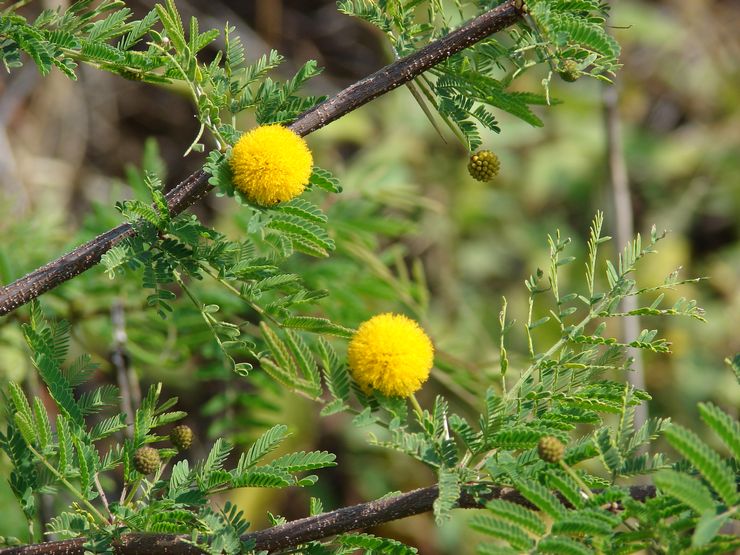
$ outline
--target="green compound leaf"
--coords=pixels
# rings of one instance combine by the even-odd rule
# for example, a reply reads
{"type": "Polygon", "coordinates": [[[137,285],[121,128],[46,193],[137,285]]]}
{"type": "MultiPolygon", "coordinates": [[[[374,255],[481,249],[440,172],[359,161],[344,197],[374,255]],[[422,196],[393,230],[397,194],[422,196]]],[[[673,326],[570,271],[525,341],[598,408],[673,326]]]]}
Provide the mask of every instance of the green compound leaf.
{"type": "Polygon", "coordinates": [[[507,521],[512,524],[525,529],[537,535],[541,535],[545,533],[546,527],[536,512],[521,506],[521,505],[500,499],[496,499],[486,503],[486,508],[498,519],[507,521]]]}
{"type": "Polygon", "coordinates": [[[23,413],[17,412],[13,416],[16,424],[23,438],[30,446],[34,446],[39,443],[33,422],[27,419],[23,413]]]}
{"type": "MultiPolygon", "coordinates": [[[[512,523],[493,518],[487,515],[475,515],[470,521],[470,527],[479,532],[507,542],[519,553],[528,551],[534,546],[534,540],[520,527],[512,523]]],[[[492,551],[482,551],[489,554],[492,551]]]]}
{"type": "Polygon", "coordinates": [[[574,508],[581,508],[584,503],[584,497],[579,487],[571,477],[562,472],[552,472],[547,475],[548,485],[553,489],[557,490],[574,508]]]}
{"type": "Polygon", "coordinates": [[[297,216],[307,221],[311,221],[318,224],[325,224],[328,220],[328,218],[320,208],[314,204],[302,198],[298,197],[291,200],[290,202],[278,205],[276,210],[297,216]]]}
{"type": "Polygon", "coordinates": [[[478,453],[481,448],[481,437],[480,433],[475,431],[469,423],[462,417],[454,413],[449,416],[448,421],[450,428],[454,433],[472,453],[478,453]]]}
{"type": "Polygon", "coordinates": [[[332,193],[342,193],[342,188],[337,179],[327,170],[315,166],[309,180],[310,184],[332,193]]]}
{"type": "Polygon", "coordinates": [[[722,527],[731,517],[731,512],[726,512],[718,515],[711,511],[703,515],[697,524],[696,528],[692,537],[692,546],[696,547],[700,547],[705,545],[712,541],[719,532],[722,527]]]}
{"type": "Polygon", "coordinates": [[[72,386],[80,385],[89,379],[92,373],[99,368],[99,364],[92,362],[89,354],[86,353],[81,355],[70,364],[67,368],[63,369],[63,374],[72,386]]]}
{"type": "Polygon", "coordinates": [[[8,389],[10,396],[16,412],[22,416],[28,423],[32,423],[35,421],[29,404],[27,398],[20,385],[15,382],[9,382],[8,389]]]}
{"type": "Polygon", "coordinates": [[[92,430],[90,432],[91,441],[96,441],[108,437],[117,432],[126,428],[127,427],[125,414],[120,414],[108,418],[96,423],[92,430]]]}
{"type": "Polygon", "coordinates": [[[121,50],[127,50],[135,45],[137,41],[143,37],[153,26],[156,22],[158,18],[156,9],[151,9],[143,19],[137,21],[131,22],[128,33],[119,41],[117,48],[121,50]]]}
{"type": "Polygon", "coordinates": [[[56,428],[58,444],[58,469],[62,475],[66,475],[68,467],[72,466],[74,453],[72,441],[68,423],[65,417],[61,415],[57,415],[56,422],[56,428]]]}
{"type": "Polygon", "coordinates": [[[717,453],[710,448],[693,432],[676,424],[672,425],[666,429],[665,435],[670,444],[686,458],[702,475],[705,479],[728,505],[732,505],[738,497],[736,489],[735,476],[727,463],[723,461],[717,453]]]}
{"type": "Polygon", "coordinates": [[[316,348],[322,365],[324,378],[327,388],[335,400],[339,402],[338,406],[338,410],[342,410],[349,398],[350,394],[350,380],[348,371],[344,363],[340,361],[333,347],[323,338],[319,338],[316,348]]]}
{"type": "Polygon", "coordinates": [[[282,323],[285,328],[299,329],[314,333],[328,335],[333,335],[345,338],[350,338],[354,335],[354,330],[334,323],[327,319],[323,318],[304,316],[294,316],[285,319],[282,323]]]}
{"type": "Polygon", "coordinates": [[[418,553],[417,549],[410,547],[395,540],[377,537],[369,534],[346,534],[338,537],[338,544],[352,549],[353,553],[355,549],[364,549],[366,553],[370,554],[381,553],[385,555],[414,555],[418,553]]]}
{"type": "Polygon", "coordinates": [[[296,363],[302,374],[304,379],[311,383],[314,387],[317,395],[321,392],[321,381],[317,365],[310,350],[300,335],[290,330],[286,330],[286,342],[293,356],[296,363]]]}
{"type": "Polygon", "coordinates": [[[82,55],[92,60],[114,64],[119,63],[124,61],[124,54],[114,47],[104,43],[85,41],[83,41],[81,51],[82,55]]]}
{"type": "Polygon", "coordinates": [[[486,543],[480,543],[476,548],[476,552],[481,555],[521,555],[521,550],[516,549],[499,545],[492,544],[486,543]]]}
{"type": "Polygon", "coordinates": [[[551,533],[558,534],[581,537],[586,536],[610,536],[613,532],[614,528],[620,524],[621,520],[605,513],[589,509],[576,511],[570,511],[564,516],[555,522],[552,527],[551,533]]]}
{"type": "Polygon", "coordinates": [[[262,458],[277,447],[288,435],[288,427],[282,424],[279,424],[274,426],[269,430],[262,434],[258,440],[252,445],[248,451],[241,456],[237,466],[236,472],[240,474],[252,467],[262,458]]]}
{"type": "Polygon", "coordinates": [[[112,279],[123,274],[130,260],[130,249],[124,244],[114,246],[101,257],[101,261],[109,278],[112,279]]]}
{"type": "Polygon", "coordinates": [[[181,18],[172,0],[167,0],[166,7],[159,4],[155,5],[160,22],[163,24],[168,36],[178,53],[182,53],[187,47],[181,18]]]}
{"type": "Polygon", "coordinates": [[[201,480],[208,480],[209,475],[221,470],[226,459],[234,447],[221,438],[218,438],[211,449],[207,458],[200,468],[198,473],[201,480]]]}
{"type": "Polygon", "coordinates": [[[33,60],[42,76],[47,75],[50,71],[53,63],[54,57],[53,47],[44,39],[42,34],[30,26],[14,28],[15,33],[13,37],[22,50],[24,50],[33,60]]]}
{"type": "Polygon", "coordinates": [[[594,443],[603,462],[607,469],[616,475],[624,464],[622,457],[612,438],[609,428],[605,427],[596,432],[594,439],[594,443]]]}
{"type": "Polygon", "coordinates": [[[168,495],[170,498],[174,498],[185,489],[185,487],[191,483],[191,473],[187,459],[180,461],[173,466],[170,477],[168,489],[168,495]]]}
{"type": "Polygon", "coordinates": [[[493,445],[492,436],[501,426],[504,420],[505,412],[506,407],[502,399],[491,386],[486,391],[484,411],[480,418],[479,423],[482,432],[486,439],[486,446],[493,445]]]}
{"type": "Polygon", "coordinates": [[[538,429],[532,429],[532,425],[522,425],[501,430],[491,436],[491,440],[492,444],[499,448],[508,450],[515,449],[523,449],[530,448],[536,445],[539,440],[546,433],[538,429]]]}
{"type": "Polygon", "coordinates": [[[566,537],[558,536],[550,536],[541,540],[537,545],[537,553],[547,554],[570,555],[591,555],[595,552],[584,545],[576,541],[566,537]]]}
{"type": "Polygon", "coordinates": [[[552,493],[544,486],[527,478],[514,477],[513,481],[516,488],[524,497],[544,512],[556,519],[562,516],[566,510],[562,503],[558,500],[556,496],[552,493]]]}
{"type": "Polygon", "coordinates": [[[161,533],[184,534],[190,532],[193,528],[195,524],[195,515],[190,511],[182,509],[171,510],[155,511],[149,516],[147,529],[151,532],[161,533]]]}
{"type": "Polygon", "coordinates": [[[245,487],[278,488],[283,488],[295,484],[295,479],[289,474],[281,469],[274,468],[270,466],[257,467],[242,474],[236,474],[233,478],[231,485],[236,488],[245,487]]]}
{"type": "Polygon", "coordinates": [[[458,473],[452,470],[440,467],[438,475],[438,482],[439,494],[433,505],[435,520],[438,525],[449,519],[450,512],[456,505],[460,496],[461,488],[458,473]]]}
{"type": "Polygon", "coordinates": [[[714,511],[716,504],[708,488],[703,484],[698,479],[683,473],[668,469],[660,470],[655,476],[654,481],[655,485],[665,493],[677,499],[693,509],[697,514],[701,515],[708,511],[714,511]]]}
{"type": "Polygon", "coordinates": [[[711,403],[698,403],[699,410],[702,420],[715,431],[729,449],[736,460],[740,461],[740,422],[730,416],[715,405],[711,403]]]}
{"type": "Polygon", "coordinates": [[[85,392],[81,395],[77,403],[81,412],[85,415],[101,411],[104,407],[115,405],[119,398],[119,392],[118,387],[111,384],[107,384],[93,390],[85,392]]]}
{"type": "Polygon", "coordinates": [[[268,228],[276,230],[286,235],[292,240],[299,242],[302,245],[306,244],[312,247],[316,252],[327,252],[324,256],[328,256],[328,251],[334,250],[335,246],[333,241],[328,236],[325,229],[314,223],[310,220],[306,220],[298,216],[285,213],[278,213],[267,225],[268,228]]]}
{"type": "MultiPolygon", "coordinates": [[[[620,53],[620,48],[616,40],[606,33],[601,26],[587,21],[570,13],[549,13],[545,10],[536,9],[533,15],[552,37],[554,41],[563,45],[569,42],[576,43],[583,47],[594,51],[609,59],[616,59],[620,53]]],[[[541,1],[537,3],[537,8],[544,5],[541,1]]]]}
{"type": "Polygon", "coordinates": [[[42,378],[46,384],[52,397],[62,412],[63,412],[71,418],[78,424],[83,425],[83,412],[75,400],[73,394],[71,385],[64,377],[56,363],[43,353],[37,353],[36,361],[36,366],[42,378]]]}
{"type": "Polygon", "coordinates": [[[317,365],[311,352],[300,335],[290,330],[285,330],[286,342],[282,341],[273,330],[272,330],[263,322],[260,326],[274,360],[264,357],[260,359],[263,369],[273,378],[289,387],[303,392],[312,397],[317,398],[321,393],[321,381],[317,365]]]}
{"type": "Polygon", "coordinates": [[[95,22],[91,27],[87,38],[91,41],[105,41],[120,35],[124,33],[128,28],[124,25],[125,21],[130,17],[132,11],[128,8],[124,8],[111,13],[104,18],[95,22]]]}
{"type": "Polygon", "coordinates": [[[318,451],[308,452],[302,451],[285,455],[276,459],[270,463],[270,466],[276,467],[291,473],[299,472],[334,466],[336,466],[336,456],[332,453],[324,451],[318,451]]]}

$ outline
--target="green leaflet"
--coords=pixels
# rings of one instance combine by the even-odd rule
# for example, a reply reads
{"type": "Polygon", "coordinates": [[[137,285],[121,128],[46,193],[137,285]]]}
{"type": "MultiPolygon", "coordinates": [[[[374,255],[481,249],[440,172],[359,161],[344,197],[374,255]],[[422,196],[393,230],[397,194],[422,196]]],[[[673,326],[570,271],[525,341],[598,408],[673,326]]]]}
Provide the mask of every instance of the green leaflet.
{"type": "Polygon", "coordinates": [[[439,494],[433,505],[436,523],[440,524],[448,519],[451,509],[456,506],[460,496],[461,488],[459,477],[456,471],[444,468],[440,468],[438,474],[438,482],[439,494]]]}
{"type": "Polygon", "coordinates": [[[715,405],[711,403],[698,403],[699,410],[702,420],[715,431],[730,451],[736,460],[740,461],[740,422],[730,416],[715,405]]]}
{"type": "Polygon", "coordinates": [[[657,473],[654,478],[655,485],[660,488],[666,493],[678,499],[699,514],[714,510],[716,505],[709,489],[705,486],[697,479],[689,475],[672,470],[666,469],[657,473]]]}
{"type": "Polygon", "coordinates": [[[248,451],[241,456],[237,467],[237,472],[241,473],[252,467],[267,454],[276,448],[287,436],[287,426],[283,425],[276,425],[266,432],[252,445],[248,451]]]}
{"type": "Polygon", "coordinates": [[[738,496],[735,484],[735,477],[729,465],[723,461],[717,453],[710,448],[694,433],[676,424],[672,424],[665,432],[666,437],[672,446],[691,462],[704,478],[728,505],[736,503],[738,496]]]}
{"type": "Polygon", "coordinates": [[[392,539],[378,537],[370,534],[344,534],[338,538],[339,544],[353,550],[362,549],[368,554],[381,553],[391,555],[413,555],[419,552],[414,548],[392,539]]]}

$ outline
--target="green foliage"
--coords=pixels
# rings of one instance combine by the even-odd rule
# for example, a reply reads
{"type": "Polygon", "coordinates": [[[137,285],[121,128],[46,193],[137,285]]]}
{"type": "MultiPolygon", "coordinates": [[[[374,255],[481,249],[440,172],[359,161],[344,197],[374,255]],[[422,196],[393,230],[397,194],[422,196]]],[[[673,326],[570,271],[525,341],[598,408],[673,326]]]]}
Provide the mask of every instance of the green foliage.
{"type": "Polygon", "coordinates": [[[740,496],[737,491],[737,471],[738,461],[736,455],[737,448],[740,443],[740,424],[714,405],[708,404],[699,404],[703,419],[722,440],[736,457],[728,462],[723,461],[718,453],[705,444],[695,433],[674,424],[665,431],[669,443],[691,463],[693,469],[682,468],[662,470],[655,478],[655,483],[665,494],[674,498],[693,511],[693,533],[691,537],[691,546],[710,549],[714,546],[719,550],[726,540],[718,535],[722,526],[732,518],[736,518],[740,507],[740,496]]]}
{"type": "MultiPolygon", "coordinates": [[[[316,476],[296,476],[301,473],[334,465],[334,455],[324,451],[287,453],[266,464],[262,459],[286,437],[287,427],[278,426],[267,432],[241,458],[234,470],[226,470],[225,465],[233,447],[220,438],[215,442],[206,459],[191,468],[187,459],[177,462],[167,477],[162,464],[151,481],[133,469],[132,455],[140,446],[162,442],[168,436],[158,434],[157,429],[182,419],[186,413],[169,410],[177,404],[177,397],[160,402],[162,384],[152,386],[133,416],[133,425],[128,424],[125,413],[117,413],[91,424],[86,424],[85,415],[115,407],[119,398],[116,390],[106,386],[77,395],[75,388],[89,372],[88,357],[83,357],[62,371],[69,344],[69,325],[47,321],[38,302],[31,306],[31,322],[24,326],[24,333],[36,365],[58,412],[53,427],[46,407],[37,396],[31,404],[19,384],[10,382],[7,393],[9,402],[6,406],[12,417],[5,432],[0,437],[0,446],[14,463],[11,484],[29,520],[36,516],[35,494],[62,490],[74,500],[78,512],[62,512],[49,523],[49,531],[70,539],[84,534],[99,553],[121,530],[203,534],[203,546],[212,553],[238,553],[241,549],[240,537],[249,526],[231,503],[219,511],[205,504],[208,496],[236,488],[305,486],[315,484],[316,476]],[[120,503],[108,504],[101,484],[103,475],[123,468],[123,492],[120,503]],[[119,435],[126,430],[131,431],[123,439],[119,435]],[[108,450],[101,456],[102,446],[108,450]]],[[[175,449],[161,448],[158,453],[165,463],[177,454],[175,449]]]]}
{"type": "MultiPolygon", "coordinates": [[[[721,553],[728,539],[718,534],[721,526],[737,512],[736,472],[692,432],[661,419],[650,419],[637,429],[634,424],[635,406],[649,398],[646,393],[625,384],[598,378],[607,370],[617,371],[629,366],[623,351],[629,346],[660,352],[669,347],[652,332],[646,332],[627,346],[605,335],[608,319],[624,315],[614,310],[626,295],[651,293],[660,295],[660,289],[639,290],[630,275],[643,257],[653,252],[663,236],[653,231],[649,245],[643,246],[639,236],[624,249],[616,264],[605,263],[606,292],[597,292],[598,246],[609,239],[600,237],[603,216],[597,214],[591,229],[586,266],[587,294],[565,293],[560,282],[560,269],[575,260],[564,255],[569,242],[558,235],[550,238],[550,265],[547,272],[538,271],[526,284],[530,294],[530,314],[526,327],[532,363],[511,387],[504,381],[511,369],[502,373],[503,400],[489,393],[487,415],[499,415],[497,421],[482,414],[479,436],[456,416],[452,429],[462,432],[470,461],[484,447],[494,452],[476,466],[487,470],[493,483],[509,482],[523,498],[553,522],[548,529],[539,514],[499,499],[489,503],[487,515],[473,518],[470,526],[506,544],[483,544],[480,553],[535,551],[539,553],[590,553],[604,550],[628,552],[641,546],[659,546],[676,524],[683,523],[682,533],[670,539],[670,545],[705,547],[710,552],[721,553]],[[662,493],[672,496],[695,511],[692,521],[677,520],[677,510],[668,511],[657,500],[631,501],[627,489],[616,484],[617,478],[656,472],[654,481],[662,493]],[[667,465],[660,453],[650,457],[641,451],[661,433],[698,471],[700,478],[667,465]],[[561,468],[542,464],[533,448],[539,438],[547,434],[569,443],[561,468]],[[534,339],[537,328],[547,325],[560,329],[560,340],[543,352],[537,350],[534,339]],[[569,467],[597,456],[610,479],[569,467]],[[548,317],[533,321],[537,304],[547,292],[552,298],[548,317]],[[632,516],[640,521],[640,530],[620,531],[620,524],[632,516]],[[615,503],[624,503],[625,512],[614,512],[610,507],[615,503]],[[569,438],[577,429],[575,423],[581,423],[578,442],[569,438]],[[589,439],[583,425],[594,427],[589,439]]],[[[701,405],[702,416],[732,451],[738,442],[737,422],[713,405],[701,405]]],[[[702,320],[701,313],[688,305],[679,314],[702,320]]]]}
{"type": "MultiPolygon", "coordinates": [[[[325,296],[327,292],[307,290],[299,275],[280,269],[297,252],[322,257],[328,256],[334,245],[327,232],[327,217],[318,206],[301,197],[269,209],[246,205],[251,214],[246,237],[234,241],[203,225],[192,215],[170,216],[159,177],[145,173],[142,182],[150,201],[128,200],[116,205],[136,231],[136,235],[110,250],[102,260],[110,277],[121,276],[129,269],[140,273],[143,287],[153,291],[147,299],[147,305],[154,307],[162,318],[173,312],[172,301],[175,297],[169,286],[174,283],[184,291],[200,315],[228,366],[237,374],[246,375],[252,367],[251,363],[235,358],[245,353],[258,360],[264,358],[257,352],[255,342],[241,333],[242,326],[219,318],[220,305],[201,302],[186,280],[212,279],[241,302],[249,304],[254,312],[283,327],[319,333],[347,336],[351,331],[326,319],[300,315],[295,312],[325,296]]],[[[232,186],[226,158],[213,151],[206,169],[222,190],[246,202],[232,186]]],[[[313,179],[318,187],[338,191],[338,185],[329,172],[317,169],[313,179]]],[[[313,374],[312,391],[316,391],[318,376],[313,374]]],[[[297,345],[301,338],[294,333],[291,340],[297,345]]],[[[306,365],[305,353],[299,360],[306,365]]]]}
{"type": "Polygon", "coordinates": [[[0,15],[0,26],[2,39],[2,60],[7,70],[23,65],[22,52],[31,58],[42,75],[48,74],[54,66],[72,79],[76,79],[76,68],[80,62],[113,72],[129,79],[156,82],[167,81],[160,74],[166,66],[165,60],[152,49],[145,51],[136,48],[147,34],[152,32],[157,19],[157,13],[153,10],[140,20],[130,20],[132,13],[121,1],[108,0],[94,4],[89,0],[78,0],[65,9],[45,9],[32,23],[21,15],[11,6],[0,15]]]}
{"type": "Polygon", "coordinates": [[[345,534],[338,539],[338,543],[343,548],[335,552],[338,554],[351,553],[356,553],[359,548],[361,552],[369,555],[375,553],[386,553],[392,555],[410,555],[418,553],[416,549],[407,546],[397,541],[390,539],[377,537],[370,534],[345,534]]]}
{"type": "MultiPolygon", "coordinates": [[[[556,103],[548,94],[552,72],[572,62],[578,73],[606,80],[618,67],[619,45],[605,30],[606,5],[596,1],[573,2],[566,0],[535,0],[526,3],[528,15],[517,28],[509,32],[514,43],[507,44],[494,38],[485,39],[436,66],[409,86],[414,97],[436,128],[430,108],[436,110],[443,121],[471,152],[483,144],[480,127],[499,134],[500,127],[492,109],[506,112],[534,126],[540,127],[544,122],[530,109],[531,105],[548,105],[556,103]],[[514,80],[528,70],[543,63],[550,66],[550,74],[543,81],[545,94],[509,90],[514,80]]],[[[345,0],[338,3],[341,12],[358,17],[377,27],[386,35],[396,56],[406,55],[425,43],[444,36],[452,30],[455,19],[437,2],[369,2],[365,0],[345,0]],[[424,15],[419,15],[419,3],[426,8],[424,15]]],[[[491,7],[489,2],[472,2],[478,14],[491,7]]],[[[457,18],[463,18],[462,4],[457,2],[457,18]]]]}

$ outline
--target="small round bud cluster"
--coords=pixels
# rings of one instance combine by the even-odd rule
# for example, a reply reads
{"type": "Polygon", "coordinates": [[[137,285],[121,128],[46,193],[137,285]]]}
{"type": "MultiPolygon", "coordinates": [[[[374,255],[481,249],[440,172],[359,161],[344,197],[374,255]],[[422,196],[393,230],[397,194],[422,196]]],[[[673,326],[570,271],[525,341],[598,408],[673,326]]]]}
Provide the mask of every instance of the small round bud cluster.
{"type": "Polygon", "coordinates": [[[471,176],[478,181],[485,182],[492,180],[498,174],[500,167],[500,162],[497,156],[492,152],[487,150],[483,150],[476,153],[471,156],[468,165],[468,170],[471,176]]]}
{"type": "Polygon", "coordinates": [[[134,454],[133,460],[134,462],[134,468],[139,472],[145,475],[150,474],[158,469],[161,463],[161,460],[158,452],[155,448],[149,447],[140,447],[134,454]]]}
{"type": "Polygon", "coordinates": [[[538,445],[538,453],[541,459],[547,462],[556,463],[563,459],[565,449],[564,445],[556,438],[551,436],[545,436],[540,439],[538,445]]]}
{"type": "Polygon", "coordinates": [[[558,72],[559,76],[566,82],[574,82],[581,76],[581,72],[576,61],[572,60],[565,60],[562,64],[558,72]]]}
{"type": "Polygon", "coordinates": [[[192,444],[194,435],[192,429],[186,425],[177,425],[171,432],[169,437],[172,444],[181,452],[189,449],[192,444]]]}

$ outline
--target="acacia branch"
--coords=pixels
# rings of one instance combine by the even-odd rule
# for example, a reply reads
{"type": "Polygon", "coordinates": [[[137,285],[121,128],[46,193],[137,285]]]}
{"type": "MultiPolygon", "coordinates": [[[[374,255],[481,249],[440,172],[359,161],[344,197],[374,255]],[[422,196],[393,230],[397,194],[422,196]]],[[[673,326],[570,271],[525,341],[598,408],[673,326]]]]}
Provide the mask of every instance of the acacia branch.
{"type": "MultiPolygon", "coordinates": [[[[301,544],[371,527],[410,516],[432,511],[434,502],[439,492],[436,485],[394,496],[343,508],[330,512],[293,521],[264,530],[241,536],[243,541],[254,542],[254,550],[273,552],[297,547],[301,544]]],[[[123,536],[113,547],[117,555],[148,555],[165,553],[169,555],[195,555],[203,552],[185,541],[185,536],[170,534],[131,533],[123,536]]],[[[84,538],[77,538],[0,550],[0,555],[84,555],[84,538]]],[[[534,508],[519,492],[509,487],[491,486],[484,499],[477,498],[465,491],[458,500],[457,508],[482,508],[487,500],[501,499],[534,508]]],[[[631,486],[630,495],[633,499],[641,501],[655,496],[655,487],[649,486],[631,486]]]]}
{"type": "MultiPolygon", "coordinates": [[[[502,4],[474,19],[444,37],[356,82],[329,99],[298,117],[289,127],[299,135],[305,136],[380,96],[410,81],[435,65],[488,36],[514,24],[523,16],[516,0],[508,0],[502,4]]],[[[85,271],[99,263],[102,256],[115,245],[135,233],[130,224],[122,224],[78,247],[72,251],[0,289],[0,316],[10,312],[85,271]]],[[[180,183],[166,195],[171,215],[176,215],[204,197],[213,187],[207,183],[210,176],[200,169],[180,183]]]]}

